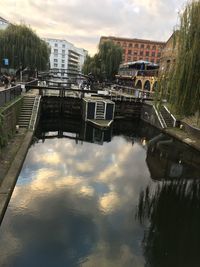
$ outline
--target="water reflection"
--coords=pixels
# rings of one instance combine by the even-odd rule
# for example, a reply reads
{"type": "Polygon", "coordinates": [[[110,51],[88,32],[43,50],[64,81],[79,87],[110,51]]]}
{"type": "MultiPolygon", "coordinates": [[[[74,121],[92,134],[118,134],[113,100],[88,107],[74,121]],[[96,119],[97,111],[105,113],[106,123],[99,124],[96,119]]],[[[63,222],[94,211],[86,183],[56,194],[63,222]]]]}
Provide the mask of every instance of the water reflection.
{"type": "Polygon", "coordinates": [[[163,134],[160,134],[155,137],[149,141],[148,145],[146,161],[150,171],[152,178],[157,180],[166,179],[182,178],[189,179],[200,178],[200,157],[199,152],[191,148],[187,145],[175,140],[172,138],[163,134]]]}
{"type": "Polygon", "coordinates": [[[200,180],[195,180],[191,181],[185,180],[177,180],[179,181],[164,182],[163,184],[159,184],[153,188],[148,186],[144,192],[143,190],[140,194],[137,217],[143,225],[148,219],[148,230],[147,228],[144,235],[143,244],[144,253],[147,264],[146,266],[158,267],[179,266],[200,266],[200,256],[199,252],[200,242],[200,180]]]}
{"type": "Polygon", "coordinates": [[[1,253],[0,266],[55,266],[133,266],[144,266],[144,261],[140,244],[142,228],[136,220],[133,224],[133,215],[135,211],[135,205],[141,188],[147,184],[149,175],[148,169],[145,165],[145,151],[139,141],[135,140],[134,147],[130,141],[133,137],[113,136],[111,142],[105,142],[101,146],[88,142],[75,142],[70,138],[44,138],[42,143],[37,134],[37,140],[30,149],[9,206],[0,231],[0,249],[1,253]]]}
{"type": "MultiPolygon", "coordinates": [[[[94,266],[137,267],[148,266],[168,266],[157,263],[163,263],[166,254],[157,248],[164,237],[160,239],[159,234],[161,230],[166,232],[162,236],[169,236],[168,224],[164,225],[163,218],[167,223],[171,220],[176,224],[178,219],[175,213],[176,208],[183,211],[183,205],[181,201],[185,199],[184,204],[188,201],[188,210],[186,214],[198,221],[193,213],[188,213],[193,200],[197,206],[198,193],[191,197],[190,193],[192,189],[199,193],[199,185],[195,187],[186,183],[167,183],[155,182],[156,177],[160,180],[159,176],[153,176],[152,165],[157,165],[157,154],[160,155],[160,146],[150,146],[154,141],[148,141],[158,134],[148,127],[145,133],[145,126],[137,122],[127,123],[123,122],[115,123],[110,131],[100,132],[84,124],[75,121],[55,120],[48,119],[40,122],[33,144],[29,151],[0,230],[0,266],[12,267],[37,266],[59,267],[66,266],[81,266],[85,267],[94,266]],[[164,203],[162,195],[168,200],[162,207],[163,210],[157,208],[160,202],[164,203]],[[167,193],[163,195],[164,189],[169,187],[167,193]],[[154,181],[150,180],[150,172],[154,181]],[[162,253],[156,256],[157,251],[162,253]],[[171,208],[175,200],[175,206],[171,208]],[[160,231],[160,224],[163,223],[160,231]],[[160,185],[156,189],[156,184],[160,185]],[[159,226],[156,225],[158,219],[159,226]],[[166,219],[169,215],[170,219],[166,219]]],[[[180,214],[180,225],[184,215],[180,214]]],[[[181,233],[175,236],[181,240],[181,233]]],[[[169,155],[166,159],[174,161],[169,155]]],[[[165,171],[162,177],[167,179],[165,171]]],[[[157,169],[166,167],[163,165],[157,169]]],[[[193,169],[191,164],[191,174],[193,169]]]]}

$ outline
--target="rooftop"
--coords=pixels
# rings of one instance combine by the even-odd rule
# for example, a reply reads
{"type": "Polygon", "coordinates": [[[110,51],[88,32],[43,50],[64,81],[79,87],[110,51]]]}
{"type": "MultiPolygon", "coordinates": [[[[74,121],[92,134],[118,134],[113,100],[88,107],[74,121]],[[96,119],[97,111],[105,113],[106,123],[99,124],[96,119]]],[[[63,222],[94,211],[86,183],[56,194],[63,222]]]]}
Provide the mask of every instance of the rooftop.
{"type": "Polygon", "coordinates": [[[144,39],[132,38],[119,37],[111,36],[103,36],[99,39],[101,40],[102,39],[106,39],[119,40],[128,41],[135,42],[146,43],[161,44],[165,44],[166,42],[157,41],[144,39]]]}

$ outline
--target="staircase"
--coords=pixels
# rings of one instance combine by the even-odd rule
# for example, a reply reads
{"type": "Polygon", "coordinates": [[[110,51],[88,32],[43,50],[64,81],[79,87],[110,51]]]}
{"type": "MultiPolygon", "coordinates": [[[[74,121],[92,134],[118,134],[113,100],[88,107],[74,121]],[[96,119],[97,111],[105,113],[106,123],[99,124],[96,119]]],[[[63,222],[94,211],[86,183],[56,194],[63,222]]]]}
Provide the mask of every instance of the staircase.
{"type": "Polygon", "coordinates": [[[162,106],[160,110],[160,116],[165,127],[175,127],[175,121],[170,113],[166,108],[165,106],[162,106]]]}
{"type": "Polygon", "coordinates": [[[20,128],[28,128],[29,126],[30,121],[31,119],[33,107],[34,106],[35,96],[31,96],[32,95],[28,96],[24,96],[23,101],[23,102],[20,115],[19,117],[18,124],[20,128]]]}
{"type": "Polygon", "coordinates": [[[97,101],[96,108],[96,118],[97,120],[101,120],[105,119],[105,115],[104,113],[105,107],[105,103],[102,101],[97,101]]]}

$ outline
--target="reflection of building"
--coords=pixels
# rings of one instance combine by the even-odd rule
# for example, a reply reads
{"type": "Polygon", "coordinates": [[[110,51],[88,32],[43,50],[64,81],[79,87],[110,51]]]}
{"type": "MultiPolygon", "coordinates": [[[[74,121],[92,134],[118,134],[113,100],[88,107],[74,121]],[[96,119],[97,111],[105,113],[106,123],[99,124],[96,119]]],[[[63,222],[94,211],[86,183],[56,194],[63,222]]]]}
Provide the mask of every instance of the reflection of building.
{"type": "Polygon", "coordinates": [[[109,40],[121,46],[123,50],[123,63],[125,62],[142,60],[149,61],[153,63],[159,63],[162,50],[165,44],[164,42],[139,39],[133,38],[135,39],[117,37],[107,36],[108,37],[102,36],[100,40],[100,44],[104,42],[109,40]]]}
{"type": "Polygon", "coordinates": [[[162,52],[160,60],[160,73],[162,74],[170,71],[171,67],[175,64],[177,53],[178,45],[177,32],[174,32],[170,37],[166,43],[166,44],[162,52]]]}
{"type": "Polygon", "coordinates": [[[197,151],[192,149],[180,142],[174,140],[168,136],[163,134],[160,134],[151,140],[148,145],[147,156],[146,160],[149,170],[151,174],[151,178],[156,180],[167,179],[184,178],[189,179],[200,178],[200,153],[197,151]]]}
{"type": "Polygon", "coordinates": [[[0,17],[0,30],[3,30],[7,28],[10,23],[6,20],[4,18],[0,17]]]}
{"type": "Polygon", "coordinates": [[[86,142],[93,143],[101,145],[105,142],[110,142],[112,137],[112,127],[104,131],[101,130],[93,127],[90,125],[84,122],[55,117],[50,118],[41,116],[36,132],[36,136],[37,140],[38,140],[42,139],[44,141],[46,140],[44,139],[62,138],[66,138],[70,139],[75,140],[76,143],[81,142],[86,142]]]}
{"type": "Polygon", "coordinates": [[[47,38],[43,39],[47,42],[51,49],[50,60],[50,68],[52,69],[59,70],[61,74],[61,76],[65,76],[65,72],[80,72],[82,68],[85,59],[88,52],[85,49],[76,47],[71,43],[65,40],[47,38]]]}

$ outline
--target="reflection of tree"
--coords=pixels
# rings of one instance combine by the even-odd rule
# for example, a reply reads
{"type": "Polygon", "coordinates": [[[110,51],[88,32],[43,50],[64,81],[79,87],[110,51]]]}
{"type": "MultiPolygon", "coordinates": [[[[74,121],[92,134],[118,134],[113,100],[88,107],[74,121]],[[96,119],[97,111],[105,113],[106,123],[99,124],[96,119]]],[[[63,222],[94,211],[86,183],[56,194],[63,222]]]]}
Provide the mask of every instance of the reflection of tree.
{"type": "Polygon", "coordinates": [[[200,266],[200,255],[199,251],[200,243],[200,181],[195,181],[191,182],[185,181],[176,181],[168,183],[166,181],[162,186],[158,185],[153,193],[148,186],[146,190],[141,192],[138,206],[137,217],[142,224],[147,219],[151,222],[148,229],[144,235],[143,246],[147,264],[146,266],[160,267],[183,266],[191,267],[200,266]]]}

